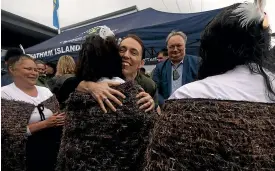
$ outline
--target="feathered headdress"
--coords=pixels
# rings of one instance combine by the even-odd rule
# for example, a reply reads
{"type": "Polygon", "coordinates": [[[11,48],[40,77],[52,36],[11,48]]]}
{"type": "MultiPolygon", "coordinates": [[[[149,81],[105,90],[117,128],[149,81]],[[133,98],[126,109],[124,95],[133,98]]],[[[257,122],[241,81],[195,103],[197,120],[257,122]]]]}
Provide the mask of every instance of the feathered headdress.
{"type": "Polygon", "coordinates": [[[246,2],[239,5],[232,13],[235,15],[240,17],[239,21],[242,28],[243,27],[247,27],[254,23],[257,24],[262,24],[263,26],[263,28],[267,28],[269,26],[266,14],[264,11],[265,6],[266,4],[266,0],[254,0],[254,3],[250,3],[246,2]]]}
{"type": "Polygon", "coordinates": [[[105,26],[99,26],[92,28],[87,31],[89,35],[95,34],[93,35],[98,35],[103,39],[105,39],[110,36],[115,36],[115,35],[112,30],[108,27],[104,25],[105,26]]]}

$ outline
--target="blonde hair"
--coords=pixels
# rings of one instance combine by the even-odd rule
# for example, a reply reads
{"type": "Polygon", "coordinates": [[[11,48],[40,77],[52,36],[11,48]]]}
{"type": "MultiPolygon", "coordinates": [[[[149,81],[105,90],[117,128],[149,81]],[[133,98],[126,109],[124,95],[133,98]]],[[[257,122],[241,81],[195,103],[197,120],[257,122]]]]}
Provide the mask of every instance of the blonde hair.
{"type": "Polygon", "coordinates": [[[61,56],[58,61],[57,66],[57,71],[56,75],[61,76],[65,74],[74,74],[75,72],[76,65],[74,60],[71,56],[65,55],[63,56],[61,56]]]}

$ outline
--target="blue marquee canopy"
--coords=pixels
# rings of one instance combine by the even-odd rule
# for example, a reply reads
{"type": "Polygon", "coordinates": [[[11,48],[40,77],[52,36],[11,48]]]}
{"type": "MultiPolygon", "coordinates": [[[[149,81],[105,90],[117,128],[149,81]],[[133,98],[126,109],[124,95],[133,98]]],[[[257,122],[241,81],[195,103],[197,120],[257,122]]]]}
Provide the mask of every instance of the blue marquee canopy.
{"type": "Polygon", "coordinates": [[[197,55],[199,46],[200,34],[209,21],[211,21],[213,17],[222,10],[218,9],[210,11],[195,13],[177,14],[179,13],[169,13],[157,11],[151,8],[148,8],[143,10],[130,14],[116,18],[101,21],[78,28],[62,32],[62,33],[46,41],[26,49],[26,53],[32,55],[45,61],[56,61],[61,56],[65,54],[70,55],[76,58],[81,47],[81,44],[92,28],[105,25],[111,28],[118,38],[123,37],[130,33],[138,35],[143,41],[146,48],[146,59],[152,58],[155,54],[155,52],[165,47],[165,40],[167,35],[173,30],[182,31],[187,34],[188,39],[186,47],[187,54],[197,55]]]}

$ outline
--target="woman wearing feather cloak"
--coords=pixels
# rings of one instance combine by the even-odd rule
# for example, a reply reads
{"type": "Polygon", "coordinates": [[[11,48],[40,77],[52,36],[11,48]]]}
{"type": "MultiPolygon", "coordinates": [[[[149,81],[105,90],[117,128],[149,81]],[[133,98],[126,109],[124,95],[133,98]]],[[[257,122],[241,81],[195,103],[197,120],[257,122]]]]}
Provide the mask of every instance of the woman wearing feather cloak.
{"type": "Polygon", "coordinates": [[[1,94],[1,115],[2,160],[2,170],[13,170],[44,171],[53,171],[55,168],[55,164],[59,148],[62,126],[64,123],[65,114],[59,112],[59,105],[57,100],[50,91],[50,90],[44,87],[36,86],[36,83],[38,76],[37,66],[32,58],[26,55],[19,55],[9,59],[8,64],[9,71],[12,76],[14,83],[2,87],[1,94]]]}
{"type": "Polygon", "coordinates": [[[275,66],[274,62],[275,58],[270,52],[270,42],[271,36],[267,16],[264,10],[265,4],[265,0],[255,0],[254,3],[249,3],[235,4],[226,8],[208,24],[202,34],[201,38],[200,55],[202,58],[201,65],[199,69],[198,77],[199,81],[194,82],[181,87],[175,93],[171,95],[170,99],[197,98],[222,99],[225,100],[239,100],[255,102],[260,102],[275,103],[275,75],[274,70],[275,66]]]}

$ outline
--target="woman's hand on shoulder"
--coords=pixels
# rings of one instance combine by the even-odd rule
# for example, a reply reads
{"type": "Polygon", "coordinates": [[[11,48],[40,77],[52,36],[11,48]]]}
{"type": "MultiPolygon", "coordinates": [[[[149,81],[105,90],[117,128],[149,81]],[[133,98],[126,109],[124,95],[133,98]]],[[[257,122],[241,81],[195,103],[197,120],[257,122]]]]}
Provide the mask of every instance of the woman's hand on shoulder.
{"type": "Polygon", "coordinates": [[[116,109],[111,102],[111,101],[121,106],[122,104],[122,102],[118,100],[115,96],[118,96],[122,98],[127,98],[120,92],[110,87],[111,86],[117,86],[121,84],[116,82],[111,81],[107,82],[99,82],[97,83],[93,82],[89,82],[83,81],[78,85],[77,90],[80,91],[90,93],[99,104],[104,113],[108,113],[107,112],[105,105],[107,105],[111,110],[115,112],[116,110],[116,109]]]}
{"type": "Polygon", "coordinates": [[[151,97],[149,93],[147,93],[144,91],[141,92],[135,97],[139,99],[137,103],[139,105],[140,105],[139,109],[144,110],[146,111],[144,112],[152,111],[154,109],[155,105],[153,98],[151,97]]]}

